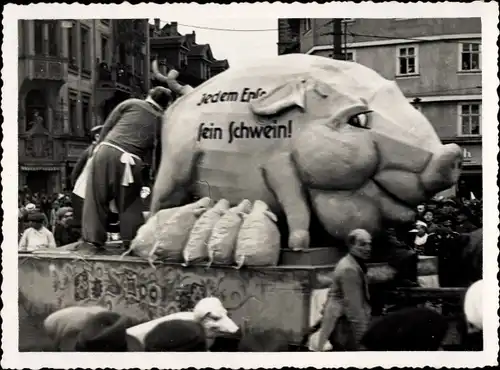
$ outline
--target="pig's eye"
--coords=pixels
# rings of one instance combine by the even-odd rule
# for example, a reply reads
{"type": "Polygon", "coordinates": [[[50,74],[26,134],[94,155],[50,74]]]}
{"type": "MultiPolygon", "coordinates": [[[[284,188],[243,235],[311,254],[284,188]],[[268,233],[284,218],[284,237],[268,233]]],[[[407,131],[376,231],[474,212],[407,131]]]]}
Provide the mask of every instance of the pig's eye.
{"type": "Polygon", "coordinates": [[[369,120],[367,114],[365,113],[360,113],[360,114],[350,117],[347,123],[352,126],[365,129],[369,129],[370,128],[369,124],[369,120]]]}

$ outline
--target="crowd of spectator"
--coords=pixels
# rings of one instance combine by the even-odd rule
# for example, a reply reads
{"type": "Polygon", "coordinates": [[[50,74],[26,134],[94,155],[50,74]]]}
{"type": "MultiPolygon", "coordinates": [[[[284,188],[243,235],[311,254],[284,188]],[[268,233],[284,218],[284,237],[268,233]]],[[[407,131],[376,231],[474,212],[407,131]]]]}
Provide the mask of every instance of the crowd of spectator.
{"type": "Polygon", "coordinates": [[[39,193],[32,193],[26,186],[18,193],[18,227],[19,249],[23,251],[31,251],[43,248],[53,248],[58,247],[78,241],[80,234],[78,229],[73,227],[73,210],[70,195],[68,191],[53,194],[39,193]]]}

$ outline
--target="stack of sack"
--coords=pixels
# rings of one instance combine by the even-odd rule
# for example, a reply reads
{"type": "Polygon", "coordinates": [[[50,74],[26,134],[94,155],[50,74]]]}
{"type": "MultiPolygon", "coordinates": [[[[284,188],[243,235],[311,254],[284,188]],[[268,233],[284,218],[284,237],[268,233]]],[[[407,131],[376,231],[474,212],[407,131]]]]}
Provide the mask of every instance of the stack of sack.
{"type": "Polygon", "coordinates": [[[206,262],[210,265],[230,265],[236,263],[238,269],[244,266],[274,266],[278,264],[280,247],[280,234],[276,224],[277,216],[271,212],[265,202],[258,200],[253,204],[248,200],[241,201],[238,205],[231,208],[229,202],[225,199],[220,200],[212,206],[213,202],[210,198],[206,197],[195,202],[179,207],[161,210],[151,217],[139,230],[129,249],[124,255],[133,251],[135,255],[146,259],[153,267],[153,262],[157,260],[175,262],[182,262],[185,266],[195,263],[206,262]]]}

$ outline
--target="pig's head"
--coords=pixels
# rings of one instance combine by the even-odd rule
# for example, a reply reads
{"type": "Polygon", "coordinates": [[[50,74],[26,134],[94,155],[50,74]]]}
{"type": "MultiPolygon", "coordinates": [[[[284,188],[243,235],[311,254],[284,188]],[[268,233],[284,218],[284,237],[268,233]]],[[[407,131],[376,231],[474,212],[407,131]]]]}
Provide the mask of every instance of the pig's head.
{"type": "Polygon", "coordinates": [[[455,144],[443,145],[428,120],[408,102],[395,83],[384,79],[373,71],[355,63],[332,61],[326,61],[301,78],[293,79],[252,103],[251,108],[255,115],[263,117],[283,114],[294,120],[294,136],[291,143],[291,153],[301,180],[310,193],[313,208],[324,227],[333,235],[344,237],[352,228],[362,227],[372,232],[378,231],[382,220],[409,221],[415,216],[414,211],[417,205],[441,191],[451,187],[457,182],[460,171],[461,155],[459,147],[455,144]]]}

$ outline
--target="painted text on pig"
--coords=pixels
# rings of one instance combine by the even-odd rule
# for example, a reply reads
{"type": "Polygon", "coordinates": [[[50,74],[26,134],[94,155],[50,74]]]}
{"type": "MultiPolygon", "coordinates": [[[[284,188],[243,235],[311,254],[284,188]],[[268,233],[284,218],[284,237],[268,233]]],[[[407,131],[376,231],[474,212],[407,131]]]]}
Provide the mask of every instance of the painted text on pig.
{"type": "MultiPolygon", "coordinates": [[[[243,139],[286,139],[292,137],[292,120],[288,120],[287,124],[279,124],[275,119],[271,122],[266,124],[249,125],[242,121],[238,122],[232,120],[227,127],[227,142],[231,143],[236,140],[243,139]]],[[[208,123],[203,122],[199,126],[198,130],[197,141],[206,140],[226,140],[226,134],[223,127],[217,126],[212,122],[208,123]]]]}
{"type": "Polygon", "coordinates": [[[235,91],[219,91],[213,94],[207,93],[203,93],[201,99],[197,105],[198,106],[205,104],[217,103],[222,102],[249,102],[262,96],[267,93],[261,88],[256,89],[256,90],[246,87],[239,92],[235,91]]]}

